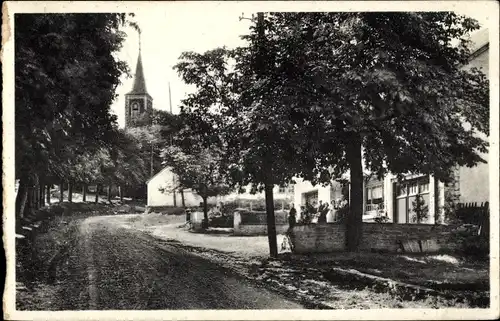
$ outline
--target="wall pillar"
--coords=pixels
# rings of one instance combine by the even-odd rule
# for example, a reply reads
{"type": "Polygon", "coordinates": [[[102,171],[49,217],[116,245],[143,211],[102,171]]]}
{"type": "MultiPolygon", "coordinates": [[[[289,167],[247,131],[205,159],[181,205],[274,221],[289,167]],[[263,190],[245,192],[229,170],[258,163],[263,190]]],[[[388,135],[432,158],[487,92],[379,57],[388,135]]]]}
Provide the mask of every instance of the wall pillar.
{"type": "Polygon", "coordinates": [[[393,209],[394,200],[393,181],[392,183],[393,178],[393,174],[387,174],[384,178],[384,204],[385,212],[387,213],[387,217],[389,218],[391,222],[394,222],[394,207],[393,209]]]}
{"type": "Polygon", "coordinates": [[[435,179],[433,175],[429,175],[429,197],[428,212],[428,216],[427,223],[431,224],[435,224],[435,220],[436,208],[437,202],[436,197],[439,197],[439,191],[436,191],[436,183],[435,179]]]}

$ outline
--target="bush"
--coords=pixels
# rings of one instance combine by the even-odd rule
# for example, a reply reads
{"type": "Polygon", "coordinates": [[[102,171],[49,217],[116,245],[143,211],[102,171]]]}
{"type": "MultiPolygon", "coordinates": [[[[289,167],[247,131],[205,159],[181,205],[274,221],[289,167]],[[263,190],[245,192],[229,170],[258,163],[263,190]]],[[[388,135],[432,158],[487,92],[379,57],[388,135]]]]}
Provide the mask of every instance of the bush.
{"type": "Polygon", "coordinates": [[[185,209],[183,207],[163,206],[161,207],[150,207],[148,208],[148,212],[153,213],[160,213],[166,215],[181,215],[185,213],[185,209]]]}
{"type": "Polygon", "coordinates": [[[221,215],[223,216],[219,216],[209,217],[209,226],[213,227],[228,228],[232,228],[234,223],[234,215],[228,216],[230,215],[221,215]]]}
{"type": "Polygon", "coordinates": [[[386,223],[390,222],[390,219],[386,216],[381,215],[376,217],[375,216],[374,221],[377,223],[386,223]]]}
{"type": "Polygon", "coordinates": [[[457,230],[452,234],[452,241],[457,243],[458,247],[457,250],[465,256],[470,257],[476,259],[487,259],[489,256],[489,239],[483,236],[477,235],[477,229],[473,226],[467,225],[463,225],[457,230]]]}

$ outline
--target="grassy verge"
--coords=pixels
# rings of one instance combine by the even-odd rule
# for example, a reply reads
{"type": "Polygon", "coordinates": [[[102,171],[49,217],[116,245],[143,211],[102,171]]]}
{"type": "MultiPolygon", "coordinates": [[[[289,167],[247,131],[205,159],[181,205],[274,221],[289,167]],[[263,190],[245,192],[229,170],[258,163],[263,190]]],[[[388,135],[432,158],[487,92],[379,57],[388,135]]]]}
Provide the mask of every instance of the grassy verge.
{"type": "Polygon", "coordinates": [[[81,291],[82,282],[75,284],[68,284],[68,275],[80,273],[78,265],[73,263],[77,261],[79,253],[75,253],[79,224],[85,218],[98,215],[111,215],[115,213],[115,207],[107,205],[83,203],[63,203],[44,208],[29,218],[29,222],[20,222],[25,226],[29,224],[30,229],[21,229],[24,237],[16,239],[16,308],[22,310],[54,310],[77,307],[79,303],[72,302],[66,306],[65,291],[81,291]]]}

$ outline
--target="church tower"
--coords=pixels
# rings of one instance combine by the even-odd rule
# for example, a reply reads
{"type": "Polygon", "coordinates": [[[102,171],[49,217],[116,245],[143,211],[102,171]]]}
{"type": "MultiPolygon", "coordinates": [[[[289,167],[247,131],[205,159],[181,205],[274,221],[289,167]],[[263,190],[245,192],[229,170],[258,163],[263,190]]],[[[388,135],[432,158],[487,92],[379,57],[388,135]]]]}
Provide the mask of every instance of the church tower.
{"type": "Polygon", "coordinates": [[[139,52],[134,79],[133,89],[125,95],[125,127],[134,127],[151,125],[152,121],[153,105],[153,99],[147,92],[141,56],[141,50],[139,44],[139,52]]]}

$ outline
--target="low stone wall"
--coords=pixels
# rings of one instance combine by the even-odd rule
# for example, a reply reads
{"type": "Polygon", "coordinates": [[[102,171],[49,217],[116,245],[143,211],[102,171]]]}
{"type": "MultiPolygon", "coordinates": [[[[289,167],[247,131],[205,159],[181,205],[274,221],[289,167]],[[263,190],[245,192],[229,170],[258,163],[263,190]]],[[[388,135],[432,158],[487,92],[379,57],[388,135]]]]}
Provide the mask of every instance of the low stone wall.
{"type": "MultiPolygon", "coordinates": [[[[402,250],[402,245],[410,247],[412,246],[417,247],[417,251],[429,252],[448,251],[453,251],[459,246],[450,239],[451,234],[455,227],[443,225],[413,224],[395,224],[363,223],[363,235],[360,246],[360,250],[365,251],[372,251],[395,252],[402,250]]],[[[319,224],[301,225],[295,226],[291,233],[291,238],[294,245],[294,253],[314,253],[342,251],[345,250],[346,238],[346,228],[344,224],[328,223],[330,224],[319,224]]]]}
{"type": "MultiPolygon", "coordinates": [[[[267,225],[263,221],[261,213],[257,212],[258,217],[249,220],[249,215],[254,214],[251,212],[242,212],[238,211],[234,213],[233,230],[233,234],[236,236],[248,236],[267,235],[267,225]]],[[[276,228],[277,234],[284,234],[288,229],[288,224],[283,224],[284,219],[276,220],[276,228]]]]}
{"type": "Polygon", "coordinates": [[[345,225],[341,224],[330,223],[326,224],[298,225],[294,227],[290,235],[294,247],[293,249],[294,253],[317,253],[328,252],[343,251],[345,248],[345,225]]]}
{"type": "Polygon", "coordinates": [[[202,229],[202,221],[204,218],[204,213],[202,212],[192,212],[190,217],[191,227],[192,225],[192,230],[197,231],[201,231],[202,229]]]}
{"type": "MultiPolygon", "coordinates": [[[[260,224],[258,225],[248,225],[240,224],[242,225],[235,226],[233,229],[233,234],[236,236],[250,236],[267,235],[267,225],[260,224]]],[[[277,234],[285,234],[285,233],[288,229],[288,225],[284,225],[280,224],[281,225],[276,225],[276,230],[277,234]]]]}
{"type": "Polygon", "coordinates": [[[452,231],[455,227],[447,225],[413,224],[387,224],[367,223],[363,225],[363,237],[361,243],[360,249],[370,251],[381,251],[396,252],[401,249],[400,242],[411,241],[427,241],[427,246],[424,252],[453,251],[458,246],[449,240],[452,231]]]}

